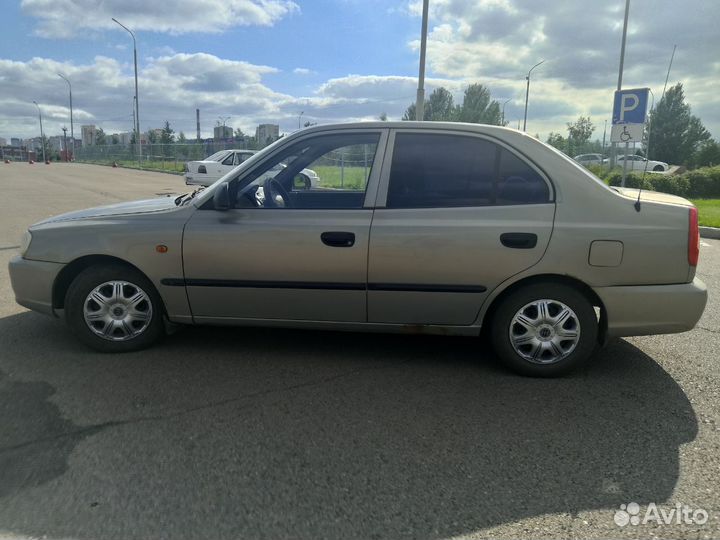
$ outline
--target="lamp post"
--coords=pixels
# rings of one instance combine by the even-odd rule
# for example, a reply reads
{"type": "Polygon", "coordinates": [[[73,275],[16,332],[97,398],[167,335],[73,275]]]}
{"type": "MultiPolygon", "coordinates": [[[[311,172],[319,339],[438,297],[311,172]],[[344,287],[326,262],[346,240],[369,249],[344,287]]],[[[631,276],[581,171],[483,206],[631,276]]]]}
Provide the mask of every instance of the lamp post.
{"type": "Polygon", "coordinates": [[[142,157],[142,147],[140,139],[140,130],[139,107],[138,84],[137,59],[136,40],[135,35],[131,30],[114,18],[111,19],[124,29],[131,35],[133,42],[134,68],[135,88],[135,119],[136,141],[138,145],[138,153],[139,157],[142,157]]]}
{"type": "Polygon", "coordinates": [[[64,126],[60,129],[63,131],[64,146],[65,154],[65,161],[69,163],[69,156],[67,142],[67,128],[68,127],[64,126]]]}
{"type": "MultiPolygon", "coordinates": [[[[70,119],[71,129],[70,127],[71,133],[71,138],[73,145],[73,154],[74,152],[74,136],[73,113],[72,89],[70,81],[66,77],[59,73],[58,72],[58,76],[64,80],[68,84],[69,90],[70,119]]],[[[65,151],[68,150],[66,145],[65,151]]],[[[69,156],[68,159],[69,162],[69,156]]]]}
{"type": "Polygon", "coordinates": [[[502,107],[501,118],[502,126],[505,126],[505,106],[508,102],[512,100],[512,98],[510,98],[503,102],[502,107]]]}
{"type": "Polygon", "coordinates": [[[529,95],[530,81],[530,76],[532,71],[540,65],[544,63],[544,59],[542,61],[533,66],[528,72],[526,79],[527,83],[526,92],[525,108],[523,126],[523,131],[526,131],[527,115],[529,95]]]}
{"type": "Polygon", "coordinates": [[[424,89],[425,67],[427,40],[428,14],[429,4],[429,0],[423,0],[422,24],[421,31],[421,42],[420,55],[419,72],[418,85],[416,101],[416,120],[420,121],[424,120],[424,89]]]}
{"type": "Polygon", "coordinates": [[[301,118],[304,114],[304,110],[303,112],[302,110],[298,116],[298,130],[301,129],[301,118]]]}
{"type": "Polygon", "coordinates": [[[41,146],[42,150],[43,162],[47,163],[45,151],[44,136],[42,123],[42,119],[41,110],[39,104],[35,101],[33,99],[33,102],[36,106],[38,110],[39,119],[41,136],[41,146]]]}

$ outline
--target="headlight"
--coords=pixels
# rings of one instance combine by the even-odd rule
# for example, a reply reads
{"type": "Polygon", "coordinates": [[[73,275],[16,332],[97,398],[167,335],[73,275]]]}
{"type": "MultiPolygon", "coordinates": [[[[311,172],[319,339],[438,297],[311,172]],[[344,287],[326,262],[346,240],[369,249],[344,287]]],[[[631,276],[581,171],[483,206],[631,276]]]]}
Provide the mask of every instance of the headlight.
{"type": "Polygon", "coordinates": [[[29,248],[32,240],[32,235],[30,231],[26,231],[23,236],[21,242],[20,249],[20,253],[23,257],[29,248]]]}

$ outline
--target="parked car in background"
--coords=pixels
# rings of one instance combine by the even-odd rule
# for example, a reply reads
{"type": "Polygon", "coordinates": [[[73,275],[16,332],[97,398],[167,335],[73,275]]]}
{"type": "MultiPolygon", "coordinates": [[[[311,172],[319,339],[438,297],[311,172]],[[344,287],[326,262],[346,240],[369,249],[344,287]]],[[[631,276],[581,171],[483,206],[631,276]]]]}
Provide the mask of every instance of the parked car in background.
{"type": "MultiPolygon", "coordinates": [[[[257,152],[250,150],[243,150],[231,149],[218,152],[200,161],[191,161],[186,164],[185,181],[187,185],[209,186],[223,176],[252,156],[257,152]]],[[[298,184],[304,185],[306,188],[317,187],[318,183],[318,176],[313,170],[302,170],[297,180],[298,184]]]]}
{"type": "Polygon", "coordinates": [[[695,277],[699,254],[698,210],[684,198],[655,192],[609,187],[586,169],[553,148],[521,132],[497,126],[435,122],[374,122],[317,126],[290,134],[247,160],[209,188],[177,197],[118,204],[56,216],[30,227],[8,269],[17,302],[33,310],[64,317],[77,337],[90,347],[106,352],[132,351],[150,346],[165,333],[165,323],[261,326],[477,336],[478,357],[486,356],[484,339],[491,343],[500,359],[519,373],[536,376],[558,376],[584,363],[608,337],[682,332],[694,328],[708,299],[705,285],[695,277]],[[330,188],[299,188],[295,179],[307,168],[317,169],[330,188]]]}
{"type": "MultiPolygon", "coordinates": [[[[669,169],[669,165],[664,162],[650,160],[638,155],[627,155],[627,170],[639,171],[664,172],[669,169]]],[[[619,167],[624,167],[625,158],[624,154],[617,157],[617,163],[619,167]]]]}
{"type": "Polygon", "coordinates": [[[574,157],[573,159],[579,163],[585,166],[592,165],[602,165],[608,161],[606,157],[601,154],[592,153],[590,154],[582,154],[574,157]]]}

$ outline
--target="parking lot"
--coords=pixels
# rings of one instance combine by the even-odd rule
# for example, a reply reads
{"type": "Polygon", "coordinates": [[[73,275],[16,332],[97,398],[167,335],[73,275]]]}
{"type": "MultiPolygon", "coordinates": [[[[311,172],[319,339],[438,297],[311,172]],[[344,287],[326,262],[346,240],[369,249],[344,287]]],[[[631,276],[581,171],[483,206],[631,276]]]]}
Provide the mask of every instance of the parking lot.
{"type": "Polygon", "coordinates": [[[611,537],[708,538],[720,536],[720,254],[720,240],[702,240],[699,274],[710,290],[709,304],[697,329],[685,334],[612,340],[586,368],[562,380],[525,379],[507,372],[494,361],[488,345],[478,339],[233,328],[184,328],[151,350],[123,355],[100,355],[80,345],[60,321],[32,313],[15,304],[6,269],[27,226],[47,216],[79,208],[188,191],[180,176],[88,165],[12,163],[0,169],[0,538],[309,538],[604,538],[611,537]],[[709,513],[705,524],[615,524],[615,512],[631,502],[672,510],[677,503],[709,513]]]}

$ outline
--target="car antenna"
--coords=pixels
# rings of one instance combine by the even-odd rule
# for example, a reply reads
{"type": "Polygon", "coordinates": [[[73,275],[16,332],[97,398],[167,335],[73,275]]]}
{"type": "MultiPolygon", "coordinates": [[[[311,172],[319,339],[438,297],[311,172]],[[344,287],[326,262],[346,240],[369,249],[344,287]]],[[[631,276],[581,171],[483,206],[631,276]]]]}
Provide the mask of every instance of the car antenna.
{"type": "MultiPolygon", "coordinates": [[[[651,128],[652,117],[649,117],[647,124],[647,139],[645,153],[645,166],[643,172],[636,202],[634,203],[634,207],[637,212],[641,212],[641,197],[649,162],[650,137],[651,133],[650,126],[651,128]]],[[[650,110],[650,115],[652,115],[654,107],[654,94],[651,89],[647,89],[651,92],[652,100],[650,110]]]]}

